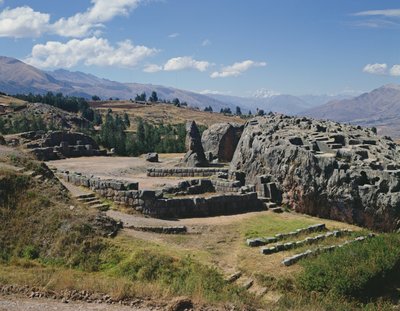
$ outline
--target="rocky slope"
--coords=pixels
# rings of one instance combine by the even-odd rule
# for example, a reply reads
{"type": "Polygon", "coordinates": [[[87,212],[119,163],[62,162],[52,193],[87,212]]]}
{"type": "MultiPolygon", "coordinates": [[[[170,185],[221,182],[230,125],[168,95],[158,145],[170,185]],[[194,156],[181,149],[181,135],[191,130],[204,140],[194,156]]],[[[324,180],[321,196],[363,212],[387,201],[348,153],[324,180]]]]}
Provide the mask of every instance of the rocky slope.
{"type": "Polygon", "coordinates": [[[383,86],[368,93],[365,93],[352,99],[347,99],[336,101],[332,101],[324,105],[307,110],[299,114],[321,119],[328,119],[340,122],[347,122],[353,124],[371,127],[377,127],[379,134],[392,136],[397,138],[400,137],[400,85],[391,85],[383,86]]]}
{"type": "Polygon", "coordinates": [[[281,115],[272,115],[267,117],[260,117],[249,121],[246,125],[231,163],[231,169],[245,171],[247,182],[257,184],[260,175],[266,175],[276,183],[282,192],[283,202],[297,211],[386,231],[397,229],[400,223],[400,163],[399,159],[400,149],[390,138],[377,136],[372,130],[328,121],[317,121],[312,119],[289,117],[281,115]]]}

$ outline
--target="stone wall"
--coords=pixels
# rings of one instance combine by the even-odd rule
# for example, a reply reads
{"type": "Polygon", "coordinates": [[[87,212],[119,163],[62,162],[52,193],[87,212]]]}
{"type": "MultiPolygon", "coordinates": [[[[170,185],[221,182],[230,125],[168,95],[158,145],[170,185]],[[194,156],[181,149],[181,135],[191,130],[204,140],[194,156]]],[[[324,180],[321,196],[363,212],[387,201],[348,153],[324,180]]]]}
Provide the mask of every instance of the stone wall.
{"type": "Polygon", "coordinates": [[[262,210],[264,207],[263,202],[258,199],[257,193],[254,192],[242,194],[238,193],[226,194],[218,194],[208,197],[187,197],[163,198],[163,191],[145,190],[139,190],[139,183],[125,182],[114,180],[103,180],[94,176],[89,177],[76,173],[70,173],[67,171],[61,173],[60,176],[67,181],[75,185],[87,187],[104,197],[118,204],[125,205],[152,217],[163,218],[205,217],[210,216],[236,214],[251,211],[262,210]]]}
{"type": "Polygon", "coordinates": [[[216,174],[220,172],[228,173],[228,169],[220,168],[147,168],[147,176],[152,177],[208,177],[216,174]]]}

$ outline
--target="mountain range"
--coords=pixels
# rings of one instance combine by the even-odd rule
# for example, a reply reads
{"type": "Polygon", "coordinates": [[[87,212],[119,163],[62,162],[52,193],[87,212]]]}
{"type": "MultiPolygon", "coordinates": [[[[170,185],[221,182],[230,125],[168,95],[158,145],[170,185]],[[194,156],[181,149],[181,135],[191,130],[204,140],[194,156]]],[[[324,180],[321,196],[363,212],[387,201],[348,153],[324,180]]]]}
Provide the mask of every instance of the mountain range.
{"type": "Polygon", "coordinates": [[[400,85],[386,85],[355,97],[344,95],[331,96],[327,95],[312,95],[296,96],[265,91],[259,91],[254,96],[244,97],[216,94],[204,94],[157,85],[134,83],[123,83],[100,78],[88,73],[70,71],[62,69],[47,72],[34,67],[14,58],[0,56],[0,91],[10,94],[25,93],[31,93],[61,92],[66,95],[79,96],[90,98],[93,94],[105,99],[111,98],[130,99],[143,92],[149,95],[152,91],[156,91],[159,98],[169,100],[177,98],[201,109],[211,106],[216,111],[228,107],[234,112],[238,105],[244,113],[255,112],[257,108],[262,109],[266,112],[272,111],[292,115],[303,115],[321,119],[330,119],[336,121],[377,128],[380,134],[400,137],[400,85]]]}
{"type": "Polygon", "coordinates": [[[210,106],[216,111],[228,107],[233,111],[239,106],[244,114],[250,111],[255,112],[257,108],[262,109],[266,112],[270,111],[288,114],[295,114],[315,106],[323,104],[333,99],[342,99],[344,96],[329,96],[325,95],[317,96],[310,95],[306,96],[296,96],[266,92],[259,92],[254,96],[248,97],[208,94],[204,94],[157,85],[134,83],[123,83],[100,78],[88,73],[70,71],[62,69],[46,72],[13,58],[0,56],[0,91],[10,94],[25,93],[45,93],[49,91],[56,92],[61,92],[66,95],[79,96],[90,98],[93,94],[105,99],[111,98],[128,99],[133,98],[138,94],[144,92],[149,95],[152,91],[156,91],[159,98],[169,100],[176,98],[186,102],[191,106],[196,106],[202,109],[210,106]]]}
{"type": "Polygon", "coordinates": [[[369,127],[376,127],[380,135],[388,135],[396,138],[400,137],[400,85],[389,84],[360,95],[351,99],[337,100],[329,102],[324,105],[312,108],[301,113],[303,115],[310,116],[319,119],[329,119],[344,123],[348,123],[358,125],[369,127]]]}

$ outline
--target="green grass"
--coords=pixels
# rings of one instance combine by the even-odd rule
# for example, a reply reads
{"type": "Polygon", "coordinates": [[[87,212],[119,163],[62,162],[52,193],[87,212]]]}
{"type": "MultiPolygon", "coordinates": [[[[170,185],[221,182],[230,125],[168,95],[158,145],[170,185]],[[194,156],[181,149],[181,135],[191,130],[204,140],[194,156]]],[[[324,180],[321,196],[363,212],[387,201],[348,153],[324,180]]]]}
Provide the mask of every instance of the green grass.
{"type": "Polygon", "coordinates": [[[316,219],[297,218],[293,218],[283,219],[281,215],[277,214],[270,214],[265,216],[259,217],[253,217],[249,219],[243,221],[241,225],[241,231],[245,238],[251,238],[260,237],[273,236],[278,233],[287,233],[293,231],[297,229],[306,227],[310,225],[317,224],[316,219]]]}
{"type": "Polygon", "coordinates": [[[302,265],[304,270],[298,278],[299,286],[306,291],[329,292],[338,295],[363,298],[377,296],[390,284],[397,280],[400,276],[400,234],[384,234],[359,243],[355,243],[341,248],[313,259],[302,261],[302,265]]]}

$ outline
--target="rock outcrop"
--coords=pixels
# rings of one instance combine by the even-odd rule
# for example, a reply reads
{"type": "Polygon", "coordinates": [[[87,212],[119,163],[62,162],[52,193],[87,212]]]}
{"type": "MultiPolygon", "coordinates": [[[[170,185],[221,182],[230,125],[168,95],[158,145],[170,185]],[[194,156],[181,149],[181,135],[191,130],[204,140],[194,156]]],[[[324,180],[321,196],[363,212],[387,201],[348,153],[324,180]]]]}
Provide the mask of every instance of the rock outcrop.
{"type": "Polygon", "coordinates": [[[207,161],[205,156],[204,151],[201,140],[201,136],[198,128],[195,122],[196,121],[192,121],[187,123],[186,127],[187,133],[185,145],[186,145],[187,152],[184,157],[182,161],[182,165],[189,167],[203,167],[208,165],[208,161],[207,161]]]}
{"type": "Polygon", "coordinates": [[[244,127],[243,125],[227,123],[219,123],[213,125],[204,132],[202,136],[202,143],[206,156],[209,161],[217,160],[219,162],[230,162],[232,159],[244,127]]]}
{"type": "Polygon", "coordinates": [[[307,118],[298,118],[279,115],[255,118],[247,123],[231,163],[231,169],[246,172],[246,182],[256,184],[261,175],[276,183],[277,187],[282,193],[282,200],[296,211],[364,226],[385,231],[397,230],[400,226],[400,148],[388,137],[378,137],[373,130],[327,121],[318,121],[307,118]]]}

